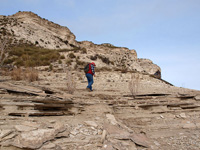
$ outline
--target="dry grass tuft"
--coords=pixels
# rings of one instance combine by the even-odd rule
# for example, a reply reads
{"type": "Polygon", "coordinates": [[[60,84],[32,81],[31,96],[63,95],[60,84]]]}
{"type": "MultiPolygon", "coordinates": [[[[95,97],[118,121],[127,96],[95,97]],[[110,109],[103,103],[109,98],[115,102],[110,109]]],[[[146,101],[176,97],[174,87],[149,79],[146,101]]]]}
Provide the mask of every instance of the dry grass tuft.
{"type": "Polygon", "coordinates": [[[32,46],[28,46],[23,45],[25,46],[12,47],[12,50],[9,51],[9,55],[7,59],[5,60],[5,64],[11,64],[15,65],[19,67],[23,66],[26,67],[27,67],[46,66],[52,64],[50,63],[55,62],[59,60],[60,59],[64,59],[64,56],[61,56],[57,50],[46,49],[32,46]]]}
{"type": "Polygon", "coordinates": [[[29,68],[25,70],[25,80],[28,80],[29,82],[38,81],[39,80],[39,76],[38,71],[33,68],[29,68]]]}
{"type": "Polygon", "coordinates": [[[23,72],[21,68],[16,68],[18,69],[14,69],[11,73],[11,79],[14,80],[18,81],[23,79],[23,73],[21,72],[23,72]]]}
{"type": "Polygon", "coordinates": [[[11,79],[14,80],[18,81],[21,80],[26,80],[30,82],[37,81],[39,80],[39,75],[37,70],[32,68],[27,68],[24,70],[20,69],[22,68],[16,68],[18,69],[14,69],[11,73],[11,79]]]}

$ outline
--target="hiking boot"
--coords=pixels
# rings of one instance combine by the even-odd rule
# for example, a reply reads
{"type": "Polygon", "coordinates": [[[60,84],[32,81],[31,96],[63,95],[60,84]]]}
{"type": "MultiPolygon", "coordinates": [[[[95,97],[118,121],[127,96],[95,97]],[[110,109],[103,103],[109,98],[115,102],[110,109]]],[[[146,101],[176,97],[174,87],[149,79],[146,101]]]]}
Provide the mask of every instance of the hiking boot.
{"type": "Polygon", "coordinates": [[[90,92],[91,90],[88,88],[85,89],[90,92]]]}

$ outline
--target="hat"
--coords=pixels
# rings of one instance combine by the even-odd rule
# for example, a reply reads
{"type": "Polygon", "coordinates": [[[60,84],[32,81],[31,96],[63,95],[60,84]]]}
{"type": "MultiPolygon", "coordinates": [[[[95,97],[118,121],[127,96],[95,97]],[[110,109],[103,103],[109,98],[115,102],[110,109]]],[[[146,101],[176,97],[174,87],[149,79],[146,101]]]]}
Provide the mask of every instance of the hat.
{"type": "Polygon", "coordinates": [[[93,61],[91,64],[95,66],[96,66],[96,65],[93,61]]]}

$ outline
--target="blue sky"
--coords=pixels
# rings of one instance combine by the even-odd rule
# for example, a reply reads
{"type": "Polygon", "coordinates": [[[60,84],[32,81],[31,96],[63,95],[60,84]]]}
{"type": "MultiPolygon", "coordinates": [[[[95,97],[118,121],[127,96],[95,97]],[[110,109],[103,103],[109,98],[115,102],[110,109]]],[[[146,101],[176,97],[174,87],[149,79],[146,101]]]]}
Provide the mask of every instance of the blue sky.
{"type": "Polygon", "coordinates": [[[66,26],[75,34],[78,41],[88,40],[97,44],[106,43],[110,43],[116,46],[121,46],[136,50],[139,58],[147,58],[152,60],[156,64],[160,66],[162,71],[162,78],[175,85],[176,86],[200,90],[200,7],[200,0],[0,0],[0,15],[11,15],[19,11],[32,11],[40,16],[63,26],[66,26]]]}

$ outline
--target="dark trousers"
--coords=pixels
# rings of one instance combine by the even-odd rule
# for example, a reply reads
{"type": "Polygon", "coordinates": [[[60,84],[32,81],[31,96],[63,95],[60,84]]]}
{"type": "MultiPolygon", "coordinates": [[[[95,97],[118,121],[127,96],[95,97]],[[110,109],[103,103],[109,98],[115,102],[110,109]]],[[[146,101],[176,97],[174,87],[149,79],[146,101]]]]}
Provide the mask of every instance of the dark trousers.
{"type": "Polygon", "coordinates": [[[89,88],[92,92],[92,84],[94,83],[93,79],[93,75],[88,73],[86,75],[88,81],[88,85],[87,88],[89,88]]]}

